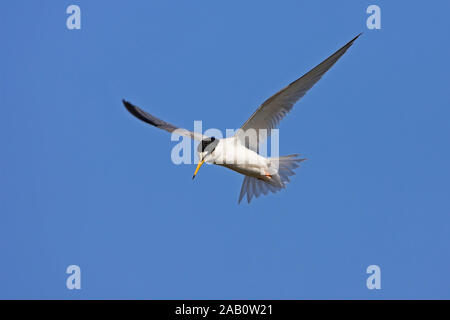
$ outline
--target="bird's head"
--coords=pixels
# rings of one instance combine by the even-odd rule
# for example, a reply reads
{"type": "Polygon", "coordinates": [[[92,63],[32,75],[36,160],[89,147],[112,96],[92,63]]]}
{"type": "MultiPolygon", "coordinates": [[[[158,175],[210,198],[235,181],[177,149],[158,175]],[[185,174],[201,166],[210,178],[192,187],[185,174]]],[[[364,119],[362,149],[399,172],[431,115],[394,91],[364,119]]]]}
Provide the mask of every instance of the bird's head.
{"type": "Polygon", "coordinates": [[[210,160],[212,152],[214,151],[216,147],[219,142],[219,140],[214,137],[210,137],[212,138],[207,138],[202,140],[198,146],[197,151],[199,162],[193,176],[193,180],[194,179],[198,172],[200,168],[206,161],[210,160]]]}

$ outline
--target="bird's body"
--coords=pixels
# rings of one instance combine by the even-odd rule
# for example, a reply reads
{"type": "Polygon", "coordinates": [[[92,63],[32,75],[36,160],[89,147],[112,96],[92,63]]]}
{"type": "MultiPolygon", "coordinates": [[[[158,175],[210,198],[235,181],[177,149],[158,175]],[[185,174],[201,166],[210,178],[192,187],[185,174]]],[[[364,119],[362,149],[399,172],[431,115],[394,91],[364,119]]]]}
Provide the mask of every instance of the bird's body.
{"type": "Polygon", "coordinates": [[[232,137],[218,140],[216,147],[210,152],[204,156],[205,162],[225,167],[246,176],[242,185],[239,203],[246,194],[249,203],[253,196],[257,197],[261,194],[266,194],[270,191],[274,193],[284,188],[287,182],[289,182],[289,176],[294,175],[293,169],[298,168],[298,163],[306,159],[297,159],[297,155],[293,155],[276,158],[267,158],[248,148],[244,144],[243,145],[237,135],[232,137]]]}
{"type": "Polygon", "coordinates": [[[204,162],[226,167],[245,176],[239,198],[239,203],[246,195],[248,203],[254,197],[271,192],[274,193],[284,188],[289,181],[289,177],[295,174],[293,170],[298,167],[300,162],[304,160],[299,158],[296,154],[287,156],[267,158],[257,152],[259,144],[262,142],[259,134],[259,130],[270,130],[276,127],[281,119],[291,110],[293,106],[331,67],[346,51],[360,35],[358,35],[339,50],[310,71],[265,101],[244,124],[236,135],[222,139],[217,139],[205,136],[200,133],[179,128],[155,117],[126,101],[123,102],[128,111],[141,120],[161,129],[200,141],[198,152],[200,161],[197,166],[193,179],[204,162]],[[251,130],[256,131],[256,138],[247,142],[246,135],[251,130]]]}
{"type": "Polygon", "coordinates": [[[215,149],[211,154],[210,160],[206,160],[207,163],[211,163],[223,166],[242,174],[258,178],[265,178],[265,173],[269,173],[269,167],[270,161],[266,158],[252,150],[247,148],[235,137],[220,139],[215,149]]]}

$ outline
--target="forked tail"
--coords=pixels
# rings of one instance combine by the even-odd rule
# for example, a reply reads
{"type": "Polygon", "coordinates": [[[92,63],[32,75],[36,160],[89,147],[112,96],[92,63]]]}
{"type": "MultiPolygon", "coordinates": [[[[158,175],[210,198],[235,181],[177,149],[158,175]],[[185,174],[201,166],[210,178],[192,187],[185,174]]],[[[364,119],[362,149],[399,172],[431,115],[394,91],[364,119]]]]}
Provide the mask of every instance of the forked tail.
{"type": "Polygon", "coordinates": [[[294,169],[299,168],[299,163],[307,159],[298,158],[298,154],[294,154],[292,155],[284,156],[277,158],[270,158],[272,168],[278,168],[276,174],[272,175],[272,179],[268,181],[249,176],[245,176],[242,186],[238,202],[240,203],[244,196],[247,195],[247,201],[249,204],[253,197],[257,198],[262,194],[266,195],[270,192],[275,193],[286,187],[286,184],[290,181],[288,177],[295,175],[294,169]]]}

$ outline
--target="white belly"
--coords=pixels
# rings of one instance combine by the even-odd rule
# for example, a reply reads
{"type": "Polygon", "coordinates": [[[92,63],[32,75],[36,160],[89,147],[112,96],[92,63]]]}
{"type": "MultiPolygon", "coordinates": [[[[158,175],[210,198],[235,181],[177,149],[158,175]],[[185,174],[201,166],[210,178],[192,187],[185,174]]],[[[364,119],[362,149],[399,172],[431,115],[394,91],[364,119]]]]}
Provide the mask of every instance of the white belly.
{"type": "Polygon", "coordinates": [[[247,148],[241,144],[234,138],[227,138],[225,139],[221,139],[213,153],[213,163],[219,165],[223,166],[245,175],[265,179],[267,174],[269,174],[269,160],[266,158],[247,148]]]}

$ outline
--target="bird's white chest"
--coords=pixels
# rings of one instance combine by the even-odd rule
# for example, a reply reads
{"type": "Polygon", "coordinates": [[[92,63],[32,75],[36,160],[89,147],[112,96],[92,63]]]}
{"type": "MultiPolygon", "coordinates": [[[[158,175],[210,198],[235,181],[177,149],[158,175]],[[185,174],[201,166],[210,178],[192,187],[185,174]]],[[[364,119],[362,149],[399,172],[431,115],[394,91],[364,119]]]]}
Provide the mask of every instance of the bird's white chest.
{"type": "Polygon", "coordinates": [[[240,144],[238,140],[233,138],[227,138],[225,139],[221,139],[219,143],[212,154],[213,158],[213,163],[219,165],[224,166],[240,173],[251,176],[259,177],[267,172],[268,159],[262,156],[240,144]]]}

